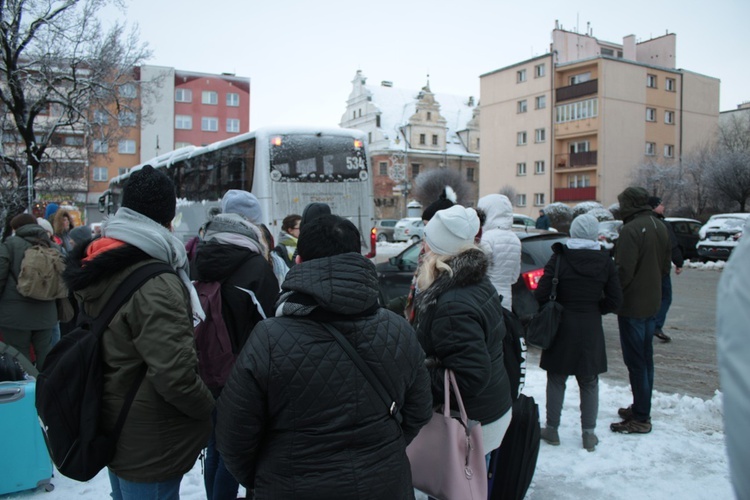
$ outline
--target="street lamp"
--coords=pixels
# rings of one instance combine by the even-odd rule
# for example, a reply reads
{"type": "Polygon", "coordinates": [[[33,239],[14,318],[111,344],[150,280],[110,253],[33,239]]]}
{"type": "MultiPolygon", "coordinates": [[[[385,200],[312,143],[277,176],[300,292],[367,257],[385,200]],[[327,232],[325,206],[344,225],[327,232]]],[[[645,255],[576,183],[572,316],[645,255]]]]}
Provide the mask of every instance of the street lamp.
{"type": "Polygon", "coordinates": [[[33,168],[31,165],[27,165],[27,200],[28,204],[27,213],[32,214],[33,193],[33,168]]]}

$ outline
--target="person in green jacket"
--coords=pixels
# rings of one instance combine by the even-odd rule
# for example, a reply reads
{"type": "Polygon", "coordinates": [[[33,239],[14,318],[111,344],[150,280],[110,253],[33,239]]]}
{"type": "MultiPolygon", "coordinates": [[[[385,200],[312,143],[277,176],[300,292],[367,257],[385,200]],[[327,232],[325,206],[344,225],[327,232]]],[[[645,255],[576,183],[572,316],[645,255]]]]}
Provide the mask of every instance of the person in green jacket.
{"type": "Polygon", "coordinates": [[[146,372],[126,419],[113,459],[108,466],[113,500],[161,499],[177,500],[182,476],[193,467],[200,452],[206,445],[211,429],[210,417],[215,400],[197,373],[198,362],[193,335],[194,318],[205,317],[197,295],[189,279],[187,255],[183,243],[169,231],[176,207],[175,186],[166,175],[148,165],[132,174],[124,188],[121,208],[103,223],[102,237],[73,249],[65,278],[69,288],[73,290],[85,314],[96,317],[125,278],[139,267],[155,261],[165,262],[174,268],[175,273],[160,274],[146,281],[119,310],[103,334],[102,343],[104,374],[102,421],[105,430],[113,429],[127,393],[145,364],[146,372]]]}
{"type": "Polygon", "coordinates": [[[667,229],[654,215],[648,202],[649,194],[645,189],[638,187],[628,187],[618,197],[623,224],[615,246],[615,262],[623,294],[622,304],[617,313],[623,359],[628,369],[633,401],[630,406],[617,410],[622,422],[612,423],[610,427],[613,432],[643,434],[651,432],[651,421],[650,414],[654,375],[653,352],[653,340],[655,328],[654,317],[661,305],[661,279],[670,269],[671,247],[667,229]]]}

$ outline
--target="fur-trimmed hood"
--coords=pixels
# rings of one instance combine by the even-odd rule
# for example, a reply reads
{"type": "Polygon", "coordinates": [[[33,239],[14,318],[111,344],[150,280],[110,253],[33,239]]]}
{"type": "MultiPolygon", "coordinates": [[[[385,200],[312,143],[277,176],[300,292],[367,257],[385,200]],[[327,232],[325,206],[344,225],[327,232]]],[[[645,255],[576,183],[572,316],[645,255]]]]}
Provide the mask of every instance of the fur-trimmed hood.
{"type": "Polygon", "coordinates": [[[479,283],[486,276],[489,265],[488,255],[480,249],[472,248],[456,255],[445,262],[453,271],[452,275],[446,271],[440,273],[432,284],[425,290],[417,294],[415,302],[418,315],[423,315],[437,300],[444,292],[455,287],[462,287],[479,283]]]}

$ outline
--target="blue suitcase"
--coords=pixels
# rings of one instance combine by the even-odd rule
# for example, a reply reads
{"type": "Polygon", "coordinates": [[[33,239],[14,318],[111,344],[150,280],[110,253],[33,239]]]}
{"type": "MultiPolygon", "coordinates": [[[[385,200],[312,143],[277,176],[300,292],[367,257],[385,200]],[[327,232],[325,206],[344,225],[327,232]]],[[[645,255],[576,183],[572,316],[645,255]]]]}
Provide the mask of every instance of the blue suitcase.
{"type": "Polygon", "coordinates": [[[50,482],[53,470],[51,460],[44,439],[35,407],[35,397],[36,381],[0,382],[0,429],[2,429],[2,447],[0,447],[0,495],[35,488],[42,486],[49,492],[54,487],[50,482]]]}

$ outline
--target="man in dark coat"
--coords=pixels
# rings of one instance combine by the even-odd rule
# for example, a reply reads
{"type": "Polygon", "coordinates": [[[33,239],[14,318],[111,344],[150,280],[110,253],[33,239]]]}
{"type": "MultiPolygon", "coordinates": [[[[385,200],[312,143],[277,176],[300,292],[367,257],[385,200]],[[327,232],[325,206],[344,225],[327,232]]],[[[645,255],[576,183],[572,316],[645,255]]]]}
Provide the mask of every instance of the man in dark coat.
{"type": "MultiPolygon", "coordinates": [[[[675,267],[675,275],[681,274],[684,263],[684,259],[676,236],[671,224],[665,221],[664,212],[665,208],[660,198],[656,197],[650,197],[648,203],[653,209],[654,216],[663,222],[669,234],[671,253],[671,260],[675,267]]],[[[661,288],[662,294],[660,309],[655,317],[655,329],[654,336],[666,343],[671,341],[671,337],[662,331],[668,311],[671,305],[672,299],[671,265],[669,271],[662,278],[661,288]]]]}
{"type": "Polygon", "coordinates": [[[413,498],[410,467],[405,451],[407,445],[432,416],[432,399],[422,350],[413,331],[404,318],[377,306],[377,279],[374,265],[360,254],[360,235],[350,220],[326,214],[303,225],[298,243],[298,263],[287,274],[274,318],[259,323],[252,332],[218,401],[217,445],[228,470],[247,488],[254,490],[255,499],[314,498],[413,498]],[[399,408],[401,424],[390,414],[388,407],[322,322],[338,330],[368,365],[399,408]]]}
{"type": "Polygon", "coordinates": [[[630,186],[618,196],[621,214],[624,222],[615,246],[615,262],[623,292],[623,302],[618,312],[618,322],[624,362],[628,369],[633,399],[632,405],[617,412],[623,420],[610,426],[612,431],[623,433],[647,433],[651,431],[650,409],[654,375],[653,354],[654,317],[661,304],[661,279],[670,269],[670,244],[667,229],[653,214],[646,189],[630,186]]]}
{"type": "Polygon", "coordinates": [[[549,218],[545,213],[543,209],[539,209],[539,216],[536,220],[535,224],[535,228],[538,229],[549,230],[550,226],[550,222],[549,218]]]}

